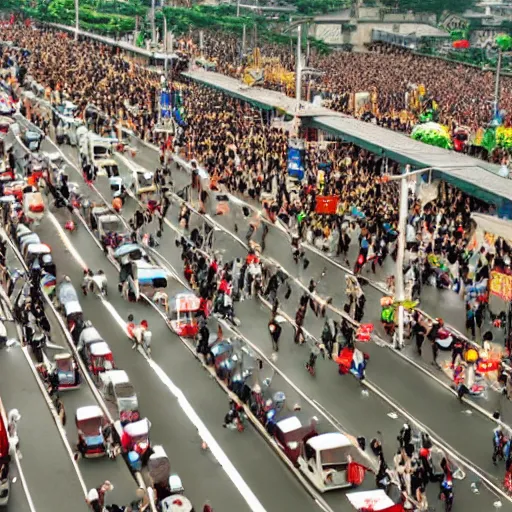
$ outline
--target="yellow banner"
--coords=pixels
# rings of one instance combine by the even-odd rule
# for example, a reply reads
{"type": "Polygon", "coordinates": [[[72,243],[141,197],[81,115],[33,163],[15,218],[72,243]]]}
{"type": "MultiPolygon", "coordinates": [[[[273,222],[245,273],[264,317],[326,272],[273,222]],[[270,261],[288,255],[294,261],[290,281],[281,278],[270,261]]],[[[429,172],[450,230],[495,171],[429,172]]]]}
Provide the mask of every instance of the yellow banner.
{"type": "Polygon", "coordinates": [[[491,271],[490,292],[508,302],[512,300],[512,276],[496,271],[491,271]]]}

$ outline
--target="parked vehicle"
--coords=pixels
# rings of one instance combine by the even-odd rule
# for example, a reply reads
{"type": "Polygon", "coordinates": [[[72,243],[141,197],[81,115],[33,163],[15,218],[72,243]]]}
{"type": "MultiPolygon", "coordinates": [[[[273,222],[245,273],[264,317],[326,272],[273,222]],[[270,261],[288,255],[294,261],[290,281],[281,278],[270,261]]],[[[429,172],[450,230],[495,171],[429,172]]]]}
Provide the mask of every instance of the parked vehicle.
{"type": "Polygon", "coordinates": [[[106,342],[102,341],[98,341],[90,344],[85,344],[83,352],[85,361],[92,376],[99,379],[99,374],[103,372],[115,369],[115,364],[112,351],[106,342]]]}
{"type": "Polygon", "coordinates": [[[354,485],[349,478],[348,472],[351,461],[359,462],[362,457],[359,448],[356,447],[348,437],[338,432],[317,435],[307,440],[302,446],[302,450],[297,460],[299,469],[303,474],[314,486],[319,492],[323,492],[350,487],[354,485]]]}
{"type": "Polygon", "coordinates": [[[97,405],[79,407],[76,412],[75,421],[78,434],[78,442],[79,450],[85,458],[95,458],[104,456],[106,453],[106,445],[103,430],[107,423],[102,411],[97,405]]]}
{"type": "Polygon", "coordinates": [[[56,297],[59,309],[64,315],[67,321],[68,328],[70,329],[78,324],[83,325],[84,322],[83,317],[83,311],[78,298],[78,295],[71,281],[65,279],[57,286],[56,293],[56,297]]]}
{"type": "Polygon", "coordinates": [[[123,427],[128,423],[138,421],[140,417],[138,401],[134,387],[129,380],[128,376],[124,370],[119,370],[115,369],[100,373],[101,390],[104,396],[110,401],[115,403],[119,416],[121,424],[123,427]]]}
{"type": "Polygon", "coordinates": [[[54,355],[55,370],[56,370],[59,383],[59,391],[71,390],[80,387],[81,381],[81,377],[78,368],[78,366],[72,355],[68,353],[62,353],[54,355]]]}
{"type": "Polygon", "coordinates": [[[142,293],[150,299],[159,291],[164,291],[167,287],[167,272],[160,267],[151,264],[143,260],[132,261],[131,275],[128,278],[128,298],[135,301],[140,300],[142,293]]]}
{"type": "Polygon", "coordinates": [[[117,144],[117,139],[103,138],[96,135],[91,132],[89,132],[80,139],[79,151],[82,165],[87,164],[91,165],[96,171],[97,175],[110,177],[120,175],[117,164],[113,158],[113,144],[117,144]]]}
{"type": "Polygon", "coordinates": [[[52,258],[51,249],[47,244],[37,243],[32,243],[24,246],[23,255],[28,267],[31,268],[35,265],[39,265],[40,268],[50,274],[56,277],[56,266],[52,258]]]}
{"type": "Polygon", "coordinates": [[[192,338],[196,336],[199,329],[197,319],[198,314],[200,310],[201,303],[200,299],[191,292],[184,292],[176,295],[173,300],[171,310],[171,317],[170,324],[173,331],[181,337],[192,338]]]}
{"type": "Polygon", "coordinates": [[[0,506],[3,507],[8,505],[10,494],[10,487],[11,481],[9,477],[10,461],[10,447],[9,440],[7,415],[0,399],[0,506]]]}
{"type": "Polygon", "coordinates": [[[121,439],[121,443],[124,451],[129,454],[131,453],[136,454],[139,458],[132,456],[133,457],[128,456],[129,460],[133,463],[133,469],[140,469],[140,467],[146,465],[152,452],[150,444],[149,433],[151,425],[147,418],[144,418],[139,421],[127,424],[123,428],[123,433],[121,439]]]}
{"type": "Polygon", "coordinates": [[[289,416],[276,422],[273,433],[274,440],[279,448],[294,465],[298,466],[298,460],[301,454],[302,446],[309,439],[317,435],[315,422],[313,420],[308,424],[303,424],[297,416],[289,416]]]}
{"type": "Polygon", "coordinates": [[[154,173],[148,171],[143,168],[139,167],[134,167],[132,174],[132,186],[133,190],[136,195],[140,195],[146,193],[151,193],[156,191],[156,184],[154,176],[154,173]]]}

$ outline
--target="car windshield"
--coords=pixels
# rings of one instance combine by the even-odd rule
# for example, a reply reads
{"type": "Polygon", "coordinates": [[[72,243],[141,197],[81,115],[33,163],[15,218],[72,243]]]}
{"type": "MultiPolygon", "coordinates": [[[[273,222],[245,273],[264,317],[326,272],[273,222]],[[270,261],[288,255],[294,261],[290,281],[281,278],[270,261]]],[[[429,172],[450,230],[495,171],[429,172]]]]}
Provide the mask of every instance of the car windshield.
{"type": "Polygon", "coordinates": [[[322,450],[320,456],[322,465],[329,465],[344,464],[347,462],[347,458],[348,452],[347,447],[337,447],[339,448],[334,448],[327,450],[322,450]]]}
{"type": "Polygon", "coordinates": [[[109,148],[108,148],[104,146],[94,146],[94,156],[99,157],[103,157],[109,154],[109,148]]]}
{"type": "Polygon", "coordinates": [[[140,174],[138,177],[139,185],[141,188],[144,187],[149,187],[153,185],[153,176],[147,176],[143,174],[140,174]]]}
{"type": "Polygon", "coordinates": [[[138,407],[138,403],[136,397],[124,397],[122,398],[118,398],[117,403],[118,401],[118,405],[119,411],[136,411],[138,407]]]}
{"type": "Polygon", "coordinates": [[[108,231],[116,232],[120,230],[120,223],[117,221],[110,221],[106,222],[102,222],[101,225],[104,232],[110,232],[108,231]]]}

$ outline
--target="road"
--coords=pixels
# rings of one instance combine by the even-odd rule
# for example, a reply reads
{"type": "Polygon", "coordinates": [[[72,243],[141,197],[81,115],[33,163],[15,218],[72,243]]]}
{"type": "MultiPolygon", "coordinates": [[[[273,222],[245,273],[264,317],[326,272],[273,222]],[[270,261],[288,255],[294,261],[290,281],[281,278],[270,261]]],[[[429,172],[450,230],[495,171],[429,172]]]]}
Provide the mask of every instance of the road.
{"type": "MultiPolygon", "coordinates": [[[[41,392],[35,377],[23,352],[14,323],[6,322],[9,339],[18,340],[16,345],[0,350],[0,387],[2,398],[6,411],[15,408],[19,410],[22,418],[18,425],[18,434],[20,439],[21,465],[28,489],[37,512],[54,511],[57,503],[63,509],[83,511],[87,509],[82,488],[63,441],[59,433],[52,415],[41,392]],[[48,489],[61,489],[58,500],[48,489]],[[67,482],[64,490],[62,482],[67,482]]],[[[15,475],[17,480],[13,485],[8,510],[24,512],[30,510],[14,461],[13,460],[11,480],[15,475]]]]}
{"type": "MultiPolygon", "coordinates": [[[[4,404],[6,410],[17,408],[22,416],[18,429],[20,440],[20,449],[22,456],[21,465],[31,497],[38,512],[53,511],[57,505],[63,509],[82,511],[87,510],[83,493],[71,461],[56,427],[54,420],[38,386],[20,345],[0,351],[0,387],[4,404]],[[60,489],[58,497],[47,490],[60,489]],[[65,488],[62,482],[66,482],[65,488]]],[[[7,510],[24,512],[30,510],[21,486],[21,480],[18,475],[16,483],[12,484],[12,494],[7,510]]],[[[10,325],[9,336],[15,336],[15,329],[10,325]]],[[[13,461],[13,474],[11,478],[16,475],[16,469],[13,461]]]]}
{"type": "MultiPolygon", "coordinates": [[[[388,395],[404,409],[405,417],[401,411],[372,394],[366,397],[358,383],[348,377],[340,377],[332,363],[320,363],[316,379],[312,380],[303,368],[307,354],[304,349],[293,344],[291,327],[285,326],[277,365],[296,384],[340,422],[349,432],[358,435],[374,436],[377,428],[382,432],[388,444],[388,450],[393,450],[394,440],[407,413],[417,418],[457,451],[465,456],[495,483],[499,485],[504,469],[492,467],[489,448],[493,423],[478,415],[465,416],[463,409],[448,392],[385,349],[369,346],[368,350],[372,355],[368,375],[369,379],[384,391],[383,395],[388,395]],[[391,411],[398,412],[398,419],[387,416],[391,411]]],[[[241,332],[266,353],[270,354],[270,344],[267,333],[268,311],[258,306],[252,300],[236,305],[237,315],[242,321],[241,332]]],[[[476,476],[470,473],[464,482],[457,483],[458,492],[455,510],[468,510],[491,503],[492,497],[485,492],[477,496],[470,495],[469,484],[476,476]]],[[[168,228],[158,249],[176,268],[180,268],[180,253],[174,245],[174,236],[168,228]]],[[[239,255],[245,257],[240,245],[225,237],[219,240],[216,236],[216,247],[232,258],[239,255]]],[[[73,233],[73,242],[80,254],[90,254],[92,250],[87,240],[82,241],[82,233],[73,233]]],[[[322,323],[313,316],[307,316],[306,327],[319,335],[322,323]]],[[[116,274],[105,268],[105,259],[91,266],[95,269],[102,268],[108,272],[110,282],[116,279],[116,274]]],[[[299,299],[295,289],[288,303],[295,305],[289,309],[291,314],[299,299]]],[[[99,178],[97,185],[103,192],[107,192],[108,186],[105,178],[99,178]]],[[[160,358],[164,357],[157,346],[153,355],[160,364],[160,358]]],[[[135,205],[128,203],[124,213],[128,216],[135,205]]],[[[169,219],[176,222],[176,211],[170,211],[169,219]]],[[[324,267],[318,267],[317,273],[324,267]]],[[[60,219],[64,223],[65,216],[60,219]]]]}
{"type": "MultiPolygon", "coordinates": [[[[127,372],[137,392],[142,415],[147,416],[152,423],[151,438],[153,443],[162,444],[170,458],[173,470],[182,478],[187,494],[198,507],[208,500],[217,510],[252,510],[209,449],[205,453],[201,447],[201,440],[196,429],[188,419],[182,405],[171,393],[166,377],[183,392],[186,398],[245,481],[268,511],[281,510],[286,505],[300,511],[311,510],[313,503],[298,482],[255,431],[248,429],[242,434],[222,428],[223,418],[228,409],[228,399],[222,390],[213,383],[209,375],[176,336],[172,335],[157,313],[141,305],[128,304],[115,292],[117,276],[100,250],[93,243],[84,228],[72,234],[73,244],[92,269],[105,269],[111,288],[110,303],[124,320],[132,312],[139,322],[143,317],[149,321],[153,335],[152,355],[157,364],[147,365],[140,354],[130,349],[131,344],[124,332],[98,298],[89,295],[82,300],[85,316],[92,321],[113,351],[117,366],[127,372]]],[[[44,220],[38,230],[42,240],[50,240],[59,274],[70,276],[75,284],[79,287],[83,271],[69,255],[50,222],[44,220]]],[[[57,217],[63,222],[59,211],[57,217]]]]}
{"type": "MultiPolygon", "coordinates": [[[[87,489],[100,486],[105,480],[110,480],[114,486],[114,490],[106,495],[107,504],[127,504],[136,498],[137,485],[123,459],[119,456],[114,462],[105,457],[97,459],[91,459],[79,458],[78,467],[87,489]]],[[[97,403],[88,384],[84,381],[79,389],[71,390],[61,393],[61,399],[64,404],[66,415],[65,433],[72,450],[75,451],[78,437],[74,418],[76,410],[83,406],[93,405],[97,403]]],[[[68,454],[65,459],[56,459],[49,467],[46,462],[46,457],[38,455],[37,450],[30,470],[42,480],[51,472],[47,471],[47,467],[54,468],[59,477],[55,483],[69,480],[69,499],[77,504],[77,497],[72,479],[76,474],[68,454]]],[[[51,419],[47,422],[39,424],[37,419],[33,422],[26,420],[21,427],[27,429],[27,435],[33,439],[35,447],[40,445],[50,452],[53,451],[52,436],[58,435],[55,425],[51,419]],[[49,443],[45,443],[46,436],[50,439],[49,443]]],[[[56,353],[67,351],[67,342],[57,321],[51,310],[47,308],[46,313],[51,325],[52,343],[64,348],[64,350],[47,349],[47,354],[51,361],[56,353]]],[[[38,394],[32,393],[25,393],[23,404],[27,401],[23,408],[35,412],[35,418],[42,414],[41,408],[48,409],[38,388],[38,394]]],[[[18,372],[11,366],[6,364],[5,375],[10,375],[12,379],[18,379],[20,384],[13,388],[13,393],[20,389],[25,390],[21,383],[26,381],[37,385],[25,360],[26,372],[18,372]]],[[[12,268],[21,268],[18,261],[9,249],[8,254],[8,265],[12,268]]],[[[53,500],[54,496],[42,489],[52,489],[41,485],[40,489],[47,499],[53,500]]],[[[23,356],[20,349],[11,349],[19,352],[19,359],[23,356]]],[[[82,492],[78,502],[83,503],[84,497],[82,492]]],[[[4,374],[0,371],[0,378],[4,374]]],[[[60,437],[58,441],[62,444],[60,437]]],[[[18,407],[22,413],[22,408],[18,407]]]]}

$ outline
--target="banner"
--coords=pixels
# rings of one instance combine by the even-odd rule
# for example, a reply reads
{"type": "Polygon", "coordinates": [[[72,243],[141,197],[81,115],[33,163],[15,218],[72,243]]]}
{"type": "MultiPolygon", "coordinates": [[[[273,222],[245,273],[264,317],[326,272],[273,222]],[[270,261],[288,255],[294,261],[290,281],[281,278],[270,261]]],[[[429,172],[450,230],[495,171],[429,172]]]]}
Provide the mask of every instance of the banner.
{"type": "Polygon", "coordinates": [[[292,177],[302,180],[304,177],[305,168],[304,167],[304,158],[305,154],[304,143],[302,140],[294,140],[290,139],[288,150],[288,157],[287,166],[288,174],[292,177]]]}
{"type": "Polygon", "coordinates": [[[490,293],[494,295],[499,297],[508,302],[512,301],[512,275],[508,275],[497,271],[491,271],[490,288],[490,293]]]}
{"type": "Polygon", "coordinates": [[[170,94],[167,90],[163,90],[161,93],[160,100],[160,108],[161,118],[163,119],[167,119],[171,118],[171,101],[170,94]]]}
{"type": "Polygon", "coordinates": [[[336,214],[339,200],[339,196],[321,196],[316,198],[316,202],[315,211],[317,214],[326,215],[332,215],[336,214]]]}

